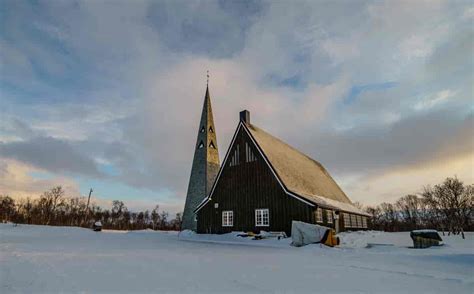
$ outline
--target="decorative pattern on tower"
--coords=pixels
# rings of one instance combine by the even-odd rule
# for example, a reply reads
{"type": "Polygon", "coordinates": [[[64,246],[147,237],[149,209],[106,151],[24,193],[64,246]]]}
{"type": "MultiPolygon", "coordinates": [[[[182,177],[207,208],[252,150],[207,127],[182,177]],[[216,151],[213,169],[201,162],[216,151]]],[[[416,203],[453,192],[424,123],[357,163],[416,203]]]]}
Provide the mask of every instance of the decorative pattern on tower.
{"type": "Polygon", "coordinates": [[[187,194],[183,216],[182,227],[183,230],[187,229],[196,231],[197,227],[197,222],[193,211],[210,192],[211,189],[220,167],[216,131],[214,124],[209,90],[207,85],[201,117],[195,148],[193,161],[187,194]]]}

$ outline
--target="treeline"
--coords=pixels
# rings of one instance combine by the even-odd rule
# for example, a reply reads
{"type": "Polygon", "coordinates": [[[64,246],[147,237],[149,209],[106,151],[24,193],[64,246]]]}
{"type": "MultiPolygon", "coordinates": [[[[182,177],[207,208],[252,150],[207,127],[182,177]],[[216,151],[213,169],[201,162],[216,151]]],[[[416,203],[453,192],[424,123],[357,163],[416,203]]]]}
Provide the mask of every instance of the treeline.
{"type": "Polygon", "coordinates": [[[162,230],[180,230],[181,224],[181,214],[177,213],[174,218],[170,218],[168,212],[159,210],[158,204],[152,211],[147,210],[138,212],[133,212],[128,209],[123,202],[117,200],[113,201],[111,209],[104,209],[94,204],[87,206],[87,200],[83,197],[66,197],[64,189],[59,185],[42,194],[39,199],[32,200],[28,198],[16,200],[8,196],[0,196],[0,221],[5,222],[9,221],[16,223],[44,225],[67,226],[74,226],[91,227],[94,222],[100,221],[105,229],[130,230],[141,230],[145,229],[162,230]]]}
{"type": "Polygon", "coordinates": [[[394,203],[383,203],[375,207],[366,207],[365,211],[371,214],[371,228],[376,230],[393,231],[405,231],[417,229],[436,229],[441,231],[456,234],[460,234],[464,237],[464,231],[471,231],[474,229],[473,224],[474,213],[473,209],[474,191],[474,185],[464,185],[461,181],[456,178],[447,178],[444,182],[433,187],[429,186],[424,188],[422,193],[415,195],[406,195],[394,203]]]}

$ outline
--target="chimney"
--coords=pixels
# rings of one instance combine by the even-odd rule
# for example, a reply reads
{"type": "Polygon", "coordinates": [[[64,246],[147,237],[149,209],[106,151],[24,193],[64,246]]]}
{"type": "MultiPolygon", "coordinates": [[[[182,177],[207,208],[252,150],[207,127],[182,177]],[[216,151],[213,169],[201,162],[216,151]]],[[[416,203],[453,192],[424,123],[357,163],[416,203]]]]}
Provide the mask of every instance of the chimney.
{"type": "Polygon", "coordinates": [[[248,125],[250,124],[250,112],[248,110],[244,110],[240,112],[240,121],[241,121],[248,125]]]}

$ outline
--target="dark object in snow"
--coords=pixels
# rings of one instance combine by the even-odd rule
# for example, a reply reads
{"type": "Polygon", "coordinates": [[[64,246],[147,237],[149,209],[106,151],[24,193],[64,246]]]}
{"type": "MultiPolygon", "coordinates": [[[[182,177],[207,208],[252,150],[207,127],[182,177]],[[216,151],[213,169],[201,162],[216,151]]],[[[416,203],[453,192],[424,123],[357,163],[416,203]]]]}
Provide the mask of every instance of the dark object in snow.
{"type": "Polygon", "coordinates": [[[259,234],[257,234],[253,232],[249,232],[237,234],[238,237],[245,237],[243,238],[250,237],[254,237],[251,239],[255,240],[259,240],[267,238],[276,238],[279,240],[282,238],[287,238],[287,236],[285,232],[267,232],[262,230],[259,234]]]}
{"type": "Polygon", "coordinates": [[[98,221],[94,223],[92,229],[94,230],[92,231],[100,232],[102,229],[102,225],[100,221],[98,221]]]}
{"type": "Polygon", "coordinates": [[[366,246],[366,248],[380,247],[387,246],[394,246],[393,244],[389,244],[375,243],[368,243],[366,246]]]}
{"type": "Polygon", "coordinates": [[[443,241],[436,230],[415,230],[410,233],[410,237],[412,238],[414,244],[414,248],[427,248],[433,246],[440,246],[440,241],[443,241]]]}
{"type": "Polygon", "coordinates": [[[251,235],[247,233],[242,233],[237,235],[239,237],[245,237],[243,238],[248,237],[251,235]]]}

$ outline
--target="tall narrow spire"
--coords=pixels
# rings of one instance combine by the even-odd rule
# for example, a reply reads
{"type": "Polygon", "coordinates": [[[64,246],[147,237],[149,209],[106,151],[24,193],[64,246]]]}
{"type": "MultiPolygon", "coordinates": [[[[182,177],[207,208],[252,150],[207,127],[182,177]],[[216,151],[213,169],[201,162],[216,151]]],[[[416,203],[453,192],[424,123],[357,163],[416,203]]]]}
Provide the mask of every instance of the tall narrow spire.
{"type": "Polygon", "coordinates": [[[194,210],[197,206],[209,193],[218,172],[220,166],[217,142],[216,130],[214,124],[209,88],[207,83],[203,106],[201,116],[195,148],[193,161],[184,210],[183,217],[182,229],[196,230],[197,226],[197,222],[194,215],[194,210]]]}

